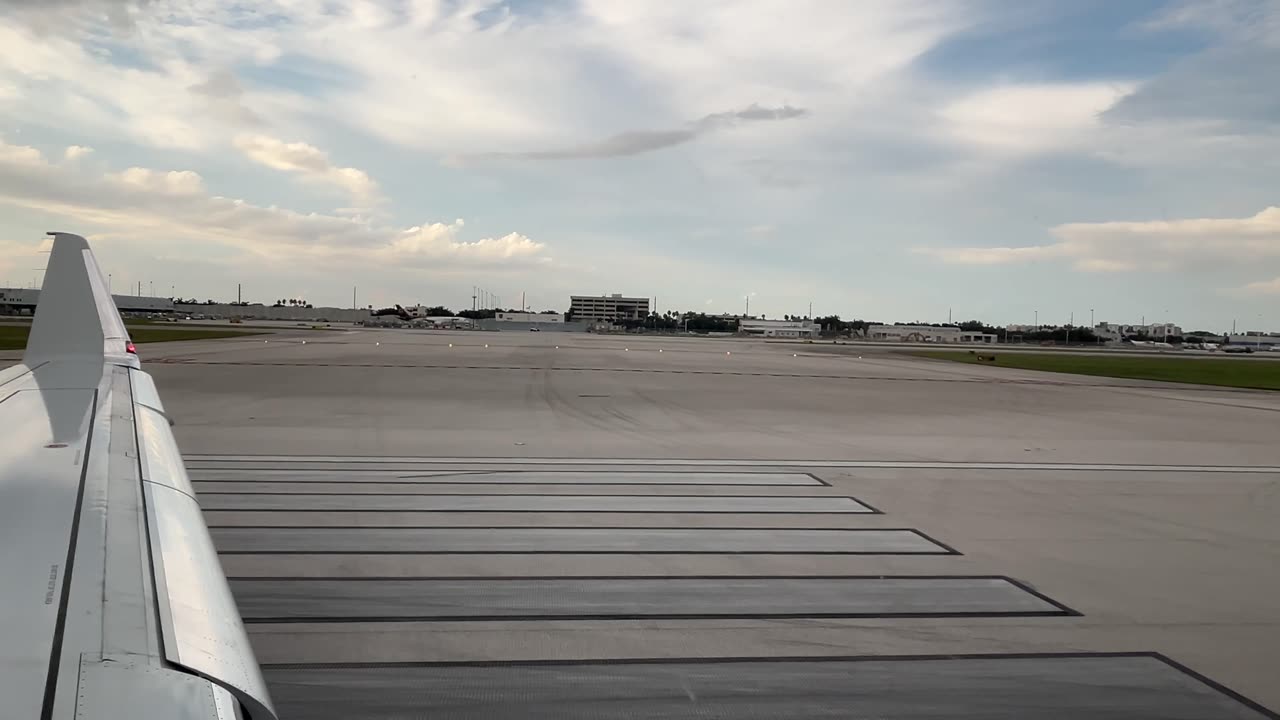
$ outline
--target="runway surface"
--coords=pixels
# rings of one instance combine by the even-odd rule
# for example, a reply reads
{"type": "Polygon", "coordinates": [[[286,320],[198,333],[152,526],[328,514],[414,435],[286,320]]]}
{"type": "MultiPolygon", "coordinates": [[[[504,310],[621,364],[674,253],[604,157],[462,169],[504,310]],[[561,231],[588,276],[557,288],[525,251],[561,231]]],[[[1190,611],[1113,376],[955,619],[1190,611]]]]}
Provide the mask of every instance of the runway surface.
{"type": "Polygon", "coordinates": [[[143,347],[143,361],[156,380],[282,718],[317,718],[1266,718],[1280,705],[1280,610],[1279,394],[963,366],[897,356],[882,350],[749,341],[581,335],[353,330],[143,347]]]}

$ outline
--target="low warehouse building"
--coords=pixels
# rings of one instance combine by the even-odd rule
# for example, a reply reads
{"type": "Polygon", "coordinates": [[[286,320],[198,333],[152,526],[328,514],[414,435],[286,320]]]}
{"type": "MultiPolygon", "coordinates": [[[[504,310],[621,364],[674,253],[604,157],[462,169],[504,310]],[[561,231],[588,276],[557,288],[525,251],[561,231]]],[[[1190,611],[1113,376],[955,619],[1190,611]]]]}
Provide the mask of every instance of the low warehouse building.
{"type": "Polygon", "coordinates": [[[947,343],[963,343],[992,344],[997,340],[994,334],[961,330],[959,327],[947,326],[941,327],[918,325],[873,325],[868,328],[868,338],[873,341],[890,342],[947,343]]]}
{"type": "MultiPolygon", "coordinates": [[[[123,313],[172,313],[175,309],[173,301],[169,298],[142,296],[121,295],[113,294],[112,297],[119,311],[123,313]]],[[[36,308],[40,295],[40,289],[8,288],[0,288],[0,314],[30,314],[36,308]]]]}
{"type": "Polygon", "coordinates": [[[816,338],[819,333],[819,326],[809,320],[781,320],[741,319],[738,323],[738,330],[740,334],[768,337],[787,338],[816,338]]]}
{"type": "Polygon", "coordinates": [[[515,322],[535,324],[564,324],[564,315],[557,313],[508,312],[498,311],[495,315],[495,320],[499,322],[515,322]]]}

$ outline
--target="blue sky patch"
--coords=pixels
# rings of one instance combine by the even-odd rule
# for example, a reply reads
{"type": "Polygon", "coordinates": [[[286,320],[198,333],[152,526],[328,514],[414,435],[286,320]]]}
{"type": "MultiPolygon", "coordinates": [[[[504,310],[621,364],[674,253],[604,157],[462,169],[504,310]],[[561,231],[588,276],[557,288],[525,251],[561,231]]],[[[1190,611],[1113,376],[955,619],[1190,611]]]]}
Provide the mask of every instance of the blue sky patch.
{"type": "Polygon", "coordinates": [[[1008,3],[991,4],[992,18],[940,44],[921,58],[916,66],[934,78],[955,82],[973,82],[996,79],[1019,82],[1086,81],[1139,77],[1160,72],[1178,58],[1205,48],[1209,38],[1187,30],[1155,29],[1145,26],[1169,4],[1158,0],[1073,0],[1069,2],[1031,2],[1012,9],[1008,3]]]}

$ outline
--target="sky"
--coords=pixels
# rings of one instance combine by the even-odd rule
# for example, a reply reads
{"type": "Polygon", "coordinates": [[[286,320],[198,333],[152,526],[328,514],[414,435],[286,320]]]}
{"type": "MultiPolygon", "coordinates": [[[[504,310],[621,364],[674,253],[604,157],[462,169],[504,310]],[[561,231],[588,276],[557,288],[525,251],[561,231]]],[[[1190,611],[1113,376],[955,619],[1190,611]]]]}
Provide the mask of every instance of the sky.
{"type": "Polygon", "coordinates": [[[1029,323],[1173,321],[1192,329],[1280,329],[1280,103],[1273,72],[1280,64],[1280,0],[954,0],[703,0],[693,3],[626,0],[267,0],[0,0],[0,285],[38,285],[50,229],[88,236],[115,290],[229,300],[240,283],[247,301],[293,298],[340,306],[398,303],[471,307],[474,286],[535,310],[566,309],[570,293],[656,297],[657,308],[733,313],[808,314],[887,321],[1029,323]]]}

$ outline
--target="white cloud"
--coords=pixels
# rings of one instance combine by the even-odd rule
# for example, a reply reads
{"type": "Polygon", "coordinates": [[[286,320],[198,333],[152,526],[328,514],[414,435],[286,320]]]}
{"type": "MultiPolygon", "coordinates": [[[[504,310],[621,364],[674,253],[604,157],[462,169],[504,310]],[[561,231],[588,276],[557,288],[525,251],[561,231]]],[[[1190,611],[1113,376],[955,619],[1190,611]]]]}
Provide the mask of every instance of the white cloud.
{"type": "Polygon", "coordinates": [[[331,3],[320,0],[266,0],[250,15],[236,5],[153,0],[131,14],[136,27],[125,42],[105,36],[90,22],[49,23],[42,31],[20,22],[0,31],[0,87],[16,87],[22,107],[44,107],[56,123],[88,125],[153,146],[199,150],[217,147],[219,137],[247,123],[271,127],[273,136],[297,136],[316,121],[341,123],[397,145],[460,154],[581,145],[584,138],[610,137],[636,127],[670,127],[717,110],[748,105],[848,107],[858,92],[897,73],[966,20],[962,7],[936,0],[833,4],[820,0],[708,0],[695,10],[608,0],[515,7],[490,0],[462,3],[331,3]],[[306,98],[279,82],[261,82],[279,71],[308,85],[306,98]]]}
{"type": "Polygon", "coordinates": [[[998,265],[1057,259],[1070,261],[1077,269],[1088,271],[1123,271],[1144,270],[1163,271],[1212,266],[1247,265],[1261,261],[1280,261],[1280,207],[1269,207],[1252,216],[1243,218],[1198,218],[1161,221],[1074,223],[1059,225],[1049,230],[1058,241],[1050,245],[1019,247],[918,248],[913,251],[952,264],[979,265],[998,265]]]}
{"type": "Polygon", "coordinates": [[[131,167],[119,173],[107,174],[104,179],[125,186],[164,195],[193,195],[204,192],[203,180],[200,175],[192,171],[160,171],[138,167],[131,167]]]}
{"type": "Polygon", "coordinates": [[[7,144],[0,139],[0,162],[4,163],[28,165],[43,165],[45,161],[42,153],[38,150],[31,147],[7,144]]]}
{"type": "Polygon", "coordinates": [[[179,241],[197,240],[235,249],[255,262],[310,263],[331,268],[336,266],[427,267],[434,269],[480,265],[505,265],[549,262],[546,245],[514,232],[501,237],[465,240],[460,237],[463,222],[429,224],[402,229],[378,225],[366,219],[313,213],[306,214],[208,194],[199,174],[189,171],[160,171],[137,167],[103,175],[90,174],[77,167],[45,162],[34,149],[0,143],[0,203],[65,216],[70,222],[95,226],[110,234],[167,245],[179,241]]]}
{"type": "Polygon", "coordinates": [[[915,248],[913,252],[930,256],[949,264],[966,265],[1005,265],[1062,256],[1064,248],[1060,246],[1030,246],[1024,247],[953,248],[915,248]]]}
{"type": "Polygon", "coordinates": [[[823,0],[710,0],[698,3],[696,13],[678,4],[629,2],[625,0],[587,0],[581,4],[586,40],[629,68],[643,86],[661,89],[668,103],[687,109],[686,117],[698,114],[695,108],[732,107],[749,98],[765,102],[778,98],[805,107],[857,104],[857,92],[900,71],[945,36],[968,22],[966,9],[955,4],[922,0],[887,2],[830,3],[823,0]]]}
{"type": "Polygon", "coordinates": [[[1280,277],[1270,280],[1249,283],[1238,289],[1246,294],[1270,295],[1280,295],[1280,277]]]}
{"type": "Polygon", "coordinates": [[[438,259],[454,258],[493,261],[537,257],[546,246],[516,232],[497,238],[488,238],[472,242],[459,242],[457,235],[465,223],[461,218],[451,224],[438,223],[410,228],[399,234],[390,244],[390,255],[438,259]]]}
{"type": "Polygon", "coordinates": [[[65,148],[64,153],[64,160],[69,162],[77,160],[93,152],[93,148],[91,147],[76,145],[72,145],[65,148]]]}
{"type": "Polygon", "coordinates": [[[227,70],[210,73],[209,68],[267,62],[277,57],[279,31],[245,26],[243,9],[211,3],[170,0],[104,1],[35,3],[0,23],[0,88],[0,109],[25,114],[38,107],[40,124],[80,137],[109,136],[163,149],[197,151],[215,148],[226,136],[229,124],[241,126],[269,113],[286,122],[295,118],[299,107],[297,94],[282,89],[267,93],[244,92],[227,70]],[[128,33],[112,32],[101,20],[128,19],[128,33]]]}
{"type": "Polygon", "coordinates": [[[1011,85],[982,90],[954,101],[942,108],[941,115],[951,136],[963,143],[1003,153],[1021,153],[1060,149],[1078,145],[1090,138],[1090,131],[1100,126],[1099,115],[1132,91],[1132,84],[1108,83],[1076,83],[1066,84],[1011,85]]]}
{"type": "Polygon", "coordinates": [[[305,178],[334,185],[350,193],[360,199],[371,200],[377,195],[377,185],[364,171],[354,168],[337,166],[332,163],[326,153],[315,147],[301,142],[287,142],[261,135],[242,135],[235,138],[234,145],[251,160],[272,169],[301,174],[305,178]]]}

